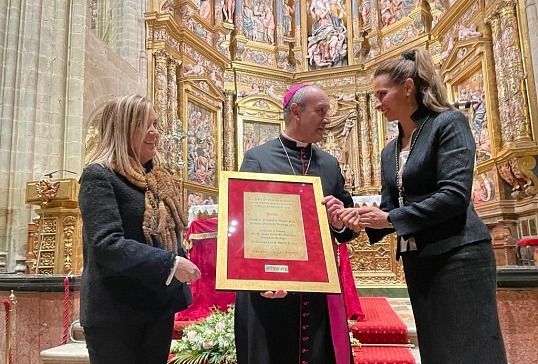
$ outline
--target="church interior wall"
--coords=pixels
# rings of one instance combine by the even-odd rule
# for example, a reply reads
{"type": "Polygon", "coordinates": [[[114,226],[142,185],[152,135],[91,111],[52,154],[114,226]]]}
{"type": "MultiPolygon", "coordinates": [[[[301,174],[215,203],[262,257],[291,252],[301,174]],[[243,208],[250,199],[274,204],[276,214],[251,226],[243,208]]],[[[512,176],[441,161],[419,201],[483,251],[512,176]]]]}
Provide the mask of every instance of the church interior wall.
{"type": "MultiPolygon", "coordinates": [[[[338,2],[308,1],[304,2],[243,0],[231,2],[236,6],[226,10],[230,3],[217,1],[207,9],[208,2],[195,3],[185,0],[156,2],[148,10],[148,43],[153,55],[153,93],[160,116],[170,119],[170,97],[165,80],[172,73],[178,77],[178,99],[184,98],[182,84],[198,84],[198,96],[225,93],[222,109],[222,157],[218,163],[223,170],[236,170],[246,150],[278,130],[279,117],[270,106],[280,101],[288,88],[295,82],[315,83],[328,93],[331,103],[331,118],[326,137],[319,146],[339,159],[348,189],[356,196],[378,194],[380,189],[379,161],[381,148],[396,135],[395,123],[388,123],[374,108],[375,99],[372,93],[373,71],[381,61],[400,55],[403,50],[423,45],[429,49],[447,86],[451,100],[468,116],[477,143],[476,174],[472,196],[477,209],[492,229],[510,231],[511,239],[495,243],[500,246],[499,256],[510,256],[514,259],[500,259],[497,264],[504,265],[515,261],[515,240],[522,238],[518,224],[508,219],[508,214],[536,214],[527,202],[536,198],[533,179],[538,170],[535,166],[535,103],[530,102],[536,95],[534,72],[530,57],[532,32],[527,31],[527,9],[523,1],[513,2],[486,0],[473,3],[462,1],[380,1],[338,2]],[[527,182],[518,183],[519,173],[523,167],[527,182]],[[172,71],[168,66],[175,58],[178,62],[172,71]],[[210,44],[220,53],[206,50],[210,44]],[[265,134],[255,133],[262,125],[265,134]]],[[[204,181],[187,177],[189,196],[219,193],[204,181]]],[[[197,165],[187,160],[180,173],[195,176],[197,165]]],[[[381,253],[365,251],[362,241],[352,247],[358,252],[378,258],[381,253]]],[[[181,107],[176,111],[180,119],[189,119],[191,115],[181,107]]],[[[186,198],[185,207],[201,199],[186,198]]],[[[187,150],[197,143],[187,137],[187,150]]],[[[183,125],[186,132],[192,131],[188,120],[183,125]]],[[[391,266],[394,278],[400,274],[391,266]]]]}
{"type": "MultiPolygon", "coordinates": [[[[138,91],[152,99],[162,125],[162,151],[182,190],[185,213],[191,205],[212,205],[218,201],[218,171],[239,169],[244,151],[277,135],[284,128],[281,106],[283,96],[292,84],[301,82],[317,84],[328,93],[331,104],[331,119],[325,139],[318,146],[338,158],[347,187],[357,201],[378,195],[380,188],[380,150],[397,135],[397,122],[388,123],[374,107],[373,72],[379,63],[420,45],[429,49],[448,88],[450,98],[468,118],[477,142],[476,171],[471,195],[477,211],[489,227],[500,273],[519,279],[515,246],[519,239],[538,238],[538,102],[538,6],[535,0],[356,0],[327,1],[301,0],[51,0],[34,2],[0,1],[0,272],[16,272],[27,251],[27,225],[36,215],[36,208],[26,204],[26,182],[39,180],[48,171],[67,169],[80,174],[94,136],[95,108],[115,96],[138,91]],[[330,16],[321,15],[328,3],[330,16]]],[[[402,264],[394,259],[395,237],[391,235],[372,246],[364,233],[347,245],[356,284],[360,288],[406,287],[402,264]]],[[[523,354],[521,330],[530,321],[513,321],[514,311],[523,312],[536,300],[535,290],[503,290],[502,285],[498,291],[500,314],[507,343],[523,354]]],[[[72,218],[70,224],[56,228],[57,243],[75,245],[79,250],[70,255],[60,250],[57,265],[61,273],[69,273],[68,259],[81,261],[80,221],[72,218]]],[[[39,236],[35,234],[30,245],[40,246],[39,236]]],[[[65,221],[72,217],[70,212],[54,221],[65,221]]],[[[73,175],[60,172],[53,177],[69,178],[73,175]]],[[[81,264],[73,264],[73,272],[79,275],[81,264]]]]}
{"type": "Polygon", "coordinates": [[[0,169],[2,173],[0,184],[0,250],[9,254],[0,256],[0,268],[12,268],[15,261],[24,257],[27,224],[31,216],[31,210],[25,202],[25,182],[37,178],[46,172],[56,169],[75,169],[79,166],[82,154],[80,129],[75,127],[82,116],[82,93],[84,44],[81,29],[84,29],[83,17],[72,17],[74,13],[86,8],[83,0],[68,1],[32,2],[15,1],[1,7],[3,40],[2,59],[0,66],[1,93],[0,116],[1,124],[0,169]]]}
{"type": "MultiPolygon", "coordinates": [[[[78,0],[66,1],[29,2],[17,1],[0,4],[0,73],[1,89],[0,118],[2,125],[0,132],[0,237],[0,271],[13,271],[18,261],[24,260],[28,224],[36,212],[25,202],[26,182],[39,179],[46,173],[58,170],[67,170],[80,174],[84,163],[86,124],[93,110],[100,104],[115,96],[132,92],[147,94],[147,66],[145,52],[145,27],[144,12],[147,6],[146,0],[117,1],[113,0],[100,1],[109,10],[106,16],[94,10],[94,1],[78,0]],[[109,45],[98,36],[97,25],[108,34],[109,45]]],[[[75,174],[59,171],[54,177],[76,178],[75,174]]]]}
{"type": "Polygon", "coordinates": [[[143,15],[147,5],[147,0],[133,0],[123,1],[115,0],[99,1],[91,0],[87,9],[87,17],[84,86],[84,119],[86,128],[92,112],[99,106],[113,97],[133,92],[145,95],[147,88],[147,60],[145,46],[145,21],[143,15]]]}
{"type": "MultiPolygon", "coordinates": [[[[19,72],[2,71],[2,141],[0,159],[5,182],[0,189],[0,243],[1,251],[23,253],[25,230],[31,213],[24,201],[24,180],[39,179],[44,172],[63,168],[80,173],[92,134],[93,109],[113,96],[134,91],[148,94],[162,120],[164,135],[171,135],[163,150],[184,187],[185,208],[195,201],[188,196],[202,195],[213,202],[218,194],[216,176],[219,170],[238,170],[244,151],[283,129],[279,105],[289,85],[298,82],[314,83],[328,92],[332,107],[332,121],[320,146],[339,159],[348,189],[355,196],[378,194],[380,186],[379,163],[380,149],[395,136],[395,123],[387,123],[374,106],[372,73],[378,63],[419,45],[428,47],[446,82],[451,97],[472,122],[486,118],[476,131],[478,152],[474,193],[476,208],[493,229],[499,221],[509,221],[508,216],[520,214],[532,218],[536,213],[528,202],[536,200],[536,154],[536,96],[535,57],[537,38],[536,5],[534,1],[503,2],[499,0],[465,1],[395,1],[359,1],[330,2],[330,19],[320,17],[327,1],[239,0],[234,1],[76,0],[70,6],[49,2],[29,8],[0,7],[1,42],[5,42],[4,62],[19,72]],[[195,128],[206,123],[213,132],[204,141],[206,156],[196,165],[189,158],[189,150],[196,146],[195,128]],[[33,17],[43,17],[39,26],[18,26],[22,16],[33,17]],[[18,147],[26,134],[32,135],[33,149],[18,147]],[[18,41],[31,51],[22,55],[18,41]],[[53,5],[61,10],[58,16],[51,13],[53,5]],[[52,96],[63,95],[58,106],[52,96]],[[510,62],[503,61],[502,54],[512,57],[510,62]],[[199,111],[203,121],[196,120],[199,111]]],[[[517,220],[508,229],[517,241],[522,230],[517,220]]],[[[0,252],[0,270],[6,259],[0,252]]]]}
{"type": "Polygon", "coordinates": [[[85,83],[84,86],[84,119],[86,126],[90,120],[90,117],[96,108],[113,97],[133,92],[145,95],[147,88],[147,83],[146,78],[141,75],[139,68],[146,69],[145,51],[141,45],[137,47],[140,57],[136,64],[137,68],[134,67],[109,47],[94,34],[88,31],[86,42],[86,60],[84,74],[85,83]],[[139,67],[139,63],[143,64],[139,67]]]}

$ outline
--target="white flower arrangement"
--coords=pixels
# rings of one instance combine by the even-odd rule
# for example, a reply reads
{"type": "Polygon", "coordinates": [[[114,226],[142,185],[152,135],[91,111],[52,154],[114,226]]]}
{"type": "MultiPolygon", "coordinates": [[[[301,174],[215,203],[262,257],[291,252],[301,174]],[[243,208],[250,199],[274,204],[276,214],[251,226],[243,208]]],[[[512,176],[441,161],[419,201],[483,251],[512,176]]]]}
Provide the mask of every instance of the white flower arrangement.
{"type": "MultiPolygon", "coordinates": [[[[234,330],[234,305],[229,305],[226,312],[222,312],[215,308],[212,308],[212,313],[207,317],[199,322],[191,324],[183,328],[183,335],[181,339],[174,344],[171,349],[171,353],[176,354],[175,358],[169,360],[169,363],[178,364],[235,364],[237,360],[236,354],[234,330]]],[[[349,331],[351,345],[361,347],[360,343],[349,331]]]]}
{"type": "Polygon", "coordinates": [[[229,305],[226,312],[222,312],[215,308],[212,309],[212,313],[200,322],[191,324],[184,328],[182,339],[172,346],[171,352],[177,355],[168,363],[183,364],[236,364],[236,355],[234,329],[234,305],[229,305]]]}

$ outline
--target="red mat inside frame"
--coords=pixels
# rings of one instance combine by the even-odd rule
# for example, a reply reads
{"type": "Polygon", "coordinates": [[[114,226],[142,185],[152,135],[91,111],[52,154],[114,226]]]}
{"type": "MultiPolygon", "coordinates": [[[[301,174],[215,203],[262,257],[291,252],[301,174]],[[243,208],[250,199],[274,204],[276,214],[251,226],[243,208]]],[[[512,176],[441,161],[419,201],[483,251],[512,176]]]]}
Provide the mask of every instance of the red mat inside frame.
{"type": "Polygon", "coordinates": [[[349,329],[359,341],[364,344],[408,344],[407,328],[406,325],[390,305],[385,297],[360,297],[360,301],[366,320],[361,322],[355,322],[349,329]]]}

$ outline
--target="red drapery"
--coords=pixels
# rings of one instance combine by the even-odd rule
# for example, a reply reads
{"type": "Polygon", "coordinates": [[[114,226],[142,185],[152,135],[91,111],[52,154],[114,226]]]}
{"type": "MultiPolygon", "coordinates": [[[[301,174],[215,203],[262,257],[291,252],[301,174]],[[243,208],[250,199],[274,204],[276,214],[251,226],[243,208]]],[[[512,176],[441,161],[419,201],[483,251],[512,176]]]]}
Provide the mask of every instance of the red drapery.
{"type": "MultiPolygon", "coordinates": [[[[216,247],[218,218],[193,220],[185,236],[186,245],[193,244],[189,252],[190,258],[200,269],[202,277],[191,285],[193,296],[193,302],[189,308],[176,314],[176,320],[184,321],[201,319],[210,315],[212,306],[224,312],[229,304],[235,302],[235,292],[215,291],[216,247]]],[[[345,244],[340,244],[340,271],[347,314],[348,319],[361,321],[365,319],[354,282],[350,261],[345,244]]]]}

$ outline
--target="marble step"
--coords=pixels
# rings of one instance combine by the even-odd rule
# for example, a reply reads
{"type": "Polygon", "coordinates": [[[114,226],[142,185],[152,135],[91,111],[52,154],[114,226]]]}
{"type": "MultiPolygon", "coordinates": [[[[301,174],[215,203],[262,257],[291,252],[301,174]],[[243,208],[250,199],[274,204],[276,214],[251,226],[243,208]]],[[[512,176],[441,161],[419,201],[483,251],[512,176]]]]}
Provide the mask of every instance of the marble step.
{"type": "Polygon", "coordinates": [[[40,354],[42,360],[44,364],[83,364],[90,363],[88,353],[84,339],[84,333],[82,328],[77,320],[71,324],[70,331],[69,343],[42,351],[40,354]]]}
{"type": "Polygon", "coordinates": [[[40,353],[41,358],[44,364],[85,364],[90,363],[88,353],[85,342],[76,343],[70,343],[45,350],[40,353]]]}

